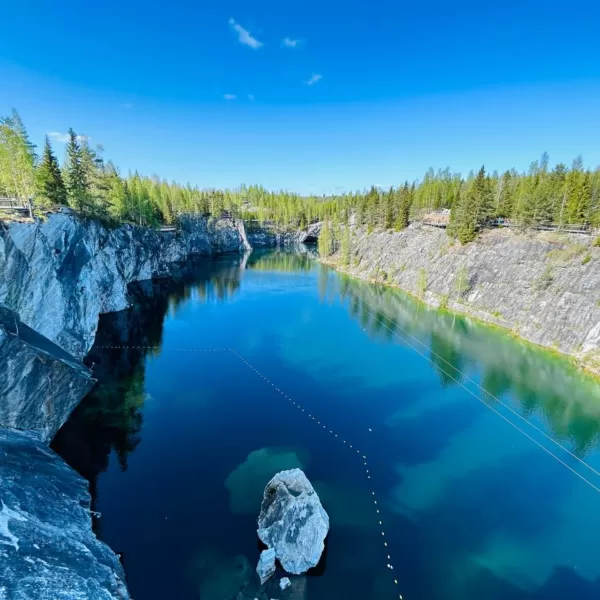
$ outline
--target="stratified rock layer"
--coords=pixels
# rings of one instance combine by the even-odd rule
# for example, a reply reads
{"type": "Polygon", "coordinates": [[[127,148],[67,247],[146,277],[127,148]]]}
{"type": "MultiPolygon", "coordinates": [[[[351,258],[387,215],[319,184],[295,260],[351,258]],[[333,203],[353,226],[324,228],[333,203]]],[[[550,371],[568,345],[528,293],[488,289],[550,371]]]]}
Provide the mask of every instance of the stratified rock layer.
{"type": "MultiPolygon", "coordinates": [[[[418,296],[433,306],[445,305],[452,309],[508,328],[523,338],[577,357],[593,370],[600,372],[600,247],[594,245],[594,237],[535,232],[523,233],[502,229],[484,232],[473,242],[464,246],[449,239],[445,231],[415,223],[401,232],[377,231],[370,233],[360,228],[352,228],[350,264],[341,269],[362,278],[391,284],[418,296]]],[[[332,257],[333,262],[341,261],[341,253],[332,257]]]]}
{"type": "Polygon", "coordinates": [[[290,574],[301,574],[318,564],[324,549],[324,541],[329,529],[329,517],[323,508],[315,491],[303,472],[298,468],[277,473],[266,486],[258,522],[258,535],[262,542],[274,549],[278,560],[284,569],[290,574]]]}

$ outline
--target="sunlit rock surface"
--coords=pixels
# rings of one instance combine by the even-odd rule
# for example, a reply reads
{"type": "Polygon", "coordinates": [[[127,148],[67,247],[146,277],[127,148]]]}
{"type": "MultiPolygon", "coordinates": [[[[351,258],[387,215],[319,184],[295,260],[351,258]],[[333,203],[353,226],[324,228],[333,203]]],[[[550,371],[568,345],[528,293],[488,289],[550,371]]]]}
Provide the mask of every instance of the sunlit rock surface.
{"type": "MultiPolygon", "coordinates": [[[[600,306],[598,292],[600,288],[600,247],[594,246],[592,237],[549,233],[518,233],[512,230],[500,229],[485,232],[473,242],[464,246],[452,242],[444,231],[414,223],[402,232],[376,231],[369,234],[365,229],[352,229],[350,264],[342,269],[358,277],[392,284],[417,296],[433,306],[444,304],[450,308],[508,328],[525,339],[579,357],[590,369],[600,372],[600,306]]],[[[341,260],[341,255],[334,255],[333,261],[341,260]]]]}
{"type": "Polygon", "coordinates": [[[151,229],[125,225],[110,229],[97,222],[84,220],[65,209],[43,222],[0,224],[0,302],[17,312],[22,321],[78,358],[83,358],[94,342],[99,314],[118,311],[130,306],[128,284],[170,274],[173,266],[183,262],[191,255],[221,252],[241,252],[249,248],[242,223],[229,220],[208,219],[199,217],[182,217],[180,232],[162,233],[151,229]]]}
{"type": "Polygon", "coordinates": [[[0,440],[3,459],[0,465],[0,598],[54,600],[61,598],[128,598],[120,563],[110,549],[96,539],[91,530],[87,483],[42,444],[50,440],[94,383],[89,372],[80,362],[94,344],[100,314],[119,311],[131,305],[129,283],[168,276],[192,255],[246,251],[250,248],[242,221],[182,217],[178,232],[162,232],[128,225],[112,228],[78,217],[67,209],[34,223],[0,223],[0,319],[0,426],[29,430],[29,434],[5,430],[0,440]]]}
{"type": "Polygon", "coordinates": [[[79,598],[89,600],[125,600],[129,598],[122,567],[116,555],[92,533],[88,483],[42,443],[29,433],[0,429],[0,597],[12,600],[50,600],[79,598]]]}
{"type": "Polygon", "coordinates": [[[324,540],[329,530],[329,517],[323,508],[315,491],[303,472],[299,468],[277,473],[266,486],[258,522],[258,535],[262,542],[275,549],[277,558],[284,569],[290,574],[301,574],[318,564],[324,549],[324,540]]]}
{"type": "Polygon", "coordinates": [[[261,553],[257,567],[257,571],[261,584],[263,584],[274,574],[276,569],[275,563],[276,557],[274,548],[270,548],[261,552],[261,553]]]}
{"type": "Polygon", "coordinates": [[[66,420],[79,401],[91,388],[94,382],[87,368],[58,346],[20,321],[14,312],[0,305],[0,427],[9,427],[32,430],[44,441],[50,440],[66,420]]]}

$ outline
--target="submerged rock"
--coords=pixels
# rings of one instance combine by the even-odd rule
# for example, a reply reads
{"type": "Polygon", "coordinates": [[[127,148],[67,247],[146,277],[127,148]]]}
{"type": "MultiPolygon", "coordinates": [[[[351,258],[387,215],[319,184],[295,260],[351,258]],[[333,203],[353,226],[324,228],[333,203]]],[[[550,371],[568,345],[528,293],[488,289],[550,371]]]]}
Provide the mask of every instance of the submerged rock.
{"type": "Polygon", "coordinates": [[[272,477],[273,473],[289,469],[300,468],[306,468],[308,461],[308,456],[300,456],[298,452],[291,449],[272,447],[265,447],[250,453],[245,461],[239,465],[230,473],[225,482],[225,487],[229,490],[231,511],[236,514],[255,514],[257,504],[261,501],[265,486],[272,477]]]}
{"type": "Polygon", "coordinates": [[[257,572],[262,586],[275,572],[276,568],[275,563],[276,556],[274,548],[269,548],[269,549],[262,551],[259,560],[257,567],[257,572]]]}
{"type": "Polygon", "coordinates": [[[324,541],[329,529],[329,517],[323,508],[315,491],[303,472],[299,468],[280,472],[270,480],[265,489],[258,522],[258,537],[268,546],[275,549],[276,556],[285,570],[293,574],[301,574],[318,564],[324,549],[324,541]]]}
{"type": "Polygon", "coordinates": [[[291,586],[291,582],[289,578],[285,577],[284,577],[280,580],[279,585],[281,590],[284,591],[291,586]]]}

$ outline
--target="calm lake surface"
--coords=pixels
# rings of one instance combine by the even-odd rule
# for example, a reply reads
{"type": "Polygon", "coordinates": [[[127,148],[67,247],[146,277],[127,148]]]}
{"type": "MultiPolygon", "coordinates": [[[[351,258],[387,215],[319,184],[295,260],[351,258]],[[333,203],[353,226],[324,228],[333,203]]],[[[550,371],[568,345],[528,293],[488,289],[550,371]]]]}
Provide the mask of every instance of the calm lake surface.
{"type": "Polygon", "coordinates": [[[326,552],[316,572],[296,583],[292,593],[268,589],[268,598],[324,600],[333,598],[462,600],[600,598],[600,494],[567,467],[600,488],[600,477],[577,460],[577,456],[600,472],[600,392],[596,383],[573,370],[566,361],[467,320],[428,309],[397,291],[345,278],[301,254],[256,251],[248,257],[225,257],[193,263],[175,280],[137,285],[134,309],[102,317],[96,344],[88,359],[101,383],[81,404],[53,442],[54,449],[91,482],[98,536],[122,555],[133,599],[223,600],[260,597],[252,583],[260,549],[255,529],[264,485],[279,470],[301,466],[314,485],[332,522],[326,552]],[[306,412],[295,406],[227,349],[234,349],[306,412]],[[555,445],[543,433],[559,441],[572,455],[555,445]]]}

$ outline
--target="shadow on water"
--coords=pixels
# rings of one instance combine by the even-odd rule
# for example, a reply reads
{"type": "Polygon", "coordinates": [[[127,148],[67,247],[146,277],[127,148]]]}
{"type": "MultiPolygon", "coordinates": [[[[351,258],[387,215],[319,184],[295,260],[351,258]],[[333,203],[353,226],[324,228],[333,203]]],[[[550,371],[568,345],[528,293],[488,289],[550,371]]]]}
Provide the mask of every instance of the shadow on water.
{"type": "MultiPolygon", "coordinates": [[[[244,289],[244,271],[308,276],[322,304],[337,306],[383,347],[415,348],[432,362],[425,366],[435,376],[402,382],[403,404],[398,404],[399,381],[377,382],[377,402],[364,403],[374,389],[366,387],[360,373],[347,369],[336,375],[351,428],[355,422],[383,422],[377,446],[368,447],[375,474],[390,509],[386,522],[398,553],[396,566],[405,598],[549,600],[571,597],[583,600],[600,597],[600,580],[563,565],[541,564],[523,553],[534,547],[544,552],[549,523],[568,522],[560,510],[590,506],[574,503],[544,456],[520,446],[512,452],[482,446],[496,431],[492,422],[481,420],[477,402],[457,410],[455,401],[465,395],[461,382],[493,407],[497,397],[584,456],[593,455],[600,446],[600,393],[596,382],[581,375],[564,360],[461,317],[433,311],[399,292],[336,275],[306,254],[266,251],[245,256],[198,260],[187,265],[173,279],[139,283],[131,287],[133,306],[129,310],[102,316],[95,345],[86,359],[100,383],[73,413],[51,446],[90,482],[95,511],[101,474],[111,469],[111,455],[123,474],[140,454],[149,399],[149,365],[162,354],[166,323],[181,317],[181,327],[188,327],[190,305],[229,310],[244,289]],[[520,560],[538,571],[536,580],[521,581],[508,569],[520,560]],[[470,465],[453,458],[452,439],[465,439],[470,465]],[[443,501],[435,498],[435,485],[442,480],[443,501]],[[492,395],[482,394],[473,381],[492,395]],[[444,426],[430,427],[432,419],[444,426]]],[[[182,545],[189,542],[189,516],[206,509],[209,520],[227,519],[219,524],[205,523],[189,567],[194,592],[173,597],[223,600],[262,597],[249,583],[255,572],[247,557],[264,547],[251,536],[234,550],[217,545],[227,530],[232,537],[242,527],[255,527],[254,499],[247,515],[243,496],[250,493],[245,477],[294,461],[309,463],[300,450],[276,450],[286,444],[284,412],[252,439],[252,406],[237,404],[238,420],[227,411],[217,387],[215,408],[206,417],[216,420],[215,433],[187,434],[208,437],[209,451],[219,440],[218,423],[227,428],[223,448],[207,461],[198,456],[169,458],[178,465],[166,488],[198,471],[199,488],[212,485],[205,503],[182,496],[172,498],[174,511],[182,513],[182,545]],[[276,437],[271,448],[262,443],[261,435],[276,437]],[[235,447],[235,456],[226,456],[229,446],[235,447]],[[236,446],[248,438],[249,449],[236,446]],[[228,501],[241,510],[229,510],[228,501]]],[[[363,520],[371,499],[366,487],[364,501],[346,480],[330,481],[347,468],[333,458],[334,449],[317,447],[318,466],[325,469],[314,483],[332,517],[332,529],[320,564],[310,572],[301,598],[352,597],[355,592],[367,600],[392,597],[388,571],[380,575],[382,565],[363,520]]],[[[232,328],[246,326],[255,351],[300,399],[315,403],[334,397],[339,391],[284,357],[278,328],[268,329],[257,342],[250,326],[256,318],[277,322],[276,303],[261,312],[226,313],[232,328]]],[[[152,599],[152,586],[137,574],[134,582],[139,600],[152,599]]],[[[138,574],[150,568],[144,562],[157,558],[125,552],[138,574]]],[[[180,564],[165,565],[165,580],[175,577],[180,564]]],[[[182,382],[170,402],[186,396],[189,387],[182,382]]],[[[318,406],[332,420],[340,405],[318,406]]],[[[172,440],[160,438],[159,452],[167,454],[172,440]]],[[[153,523],[149,544],[163,531],[153,523]]],[[[239,393],[252,393],[240,375],[239,393]]],[[[298,445],[314,443],[310,432],[298,445]]],[[[262,391],[250,403],[265,400],[262,391]]],[[[94,523],[102,539],[101,523],[94,523]]],[[[399,369],[392,361],[390,371],[399,369]]]]}
{"type": "Polygon", "coordinates": [[[92,368],[99,383],[74,411],[52,442],[52,448],[63,457],[65,461],[89,481],[92,498],[92,509],[95,510],[97,476],[107,469],[109,454],[114,451],[122,472],[127,469],[128,457],[139,444],[143,418],[143,409],[147,396],[145,389],[145,365],[147,357],[158,356],[162,342],[164,321],[169,313],[176,313],[178,308],[195,297],[204,302],[224,302],[240,289],[241,266],[245,257],[228,257],[213,260],[203,258],[191,261],[172,278],[134,283],[129,288],[132,304],[130,309],[101,316],[96,340],[84,362],[92,368]]]}

